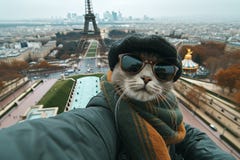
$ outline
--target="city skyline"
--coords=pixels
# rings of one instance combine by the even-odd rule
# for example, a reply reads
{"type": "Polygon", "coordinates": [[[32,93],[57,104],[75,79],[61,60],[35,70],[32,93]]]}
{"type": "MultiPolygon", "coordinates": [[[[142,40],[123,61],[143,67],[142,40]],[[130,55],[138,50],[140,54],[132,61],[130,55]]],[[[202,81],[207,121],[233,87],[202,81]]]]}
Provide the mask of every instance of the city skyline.
{"type": "MultiPolygon", "coordinates": [[[[220,20],[229,19],[240,19],[240,15],[239,11],[240,1],[238,0],[213,0],[209,1],[205,0],[199,1],[184,0],[178,1],[170,0],[166,1],[160,0],[146,0],[136,1],[120,0],[122,1],[110,0],[112,1],[106,0],[96,1],[92,0],[94,13],[102,16],[105,11],[114,11],[122,13],[123,17],[127,17],[132,16],[137,18],[141,18],[147,16],[155,18],[170,17],[176,17],[191,18],[198,17],[203,19],[205,18],[209,20],[212,19],[222,19],[220,20]]],[[[85,12],[85,0],[73,0],[69,1],[65,0],[54,0],[50,1],[44,0],[34,0],[36,1],[26,0],[17,1],[11,0],[0,0],[0,20],[16,20],[44,18],[66,18],[68,12],[74,13],[73,12],[79,15],[83,15],[85,12]]]]}

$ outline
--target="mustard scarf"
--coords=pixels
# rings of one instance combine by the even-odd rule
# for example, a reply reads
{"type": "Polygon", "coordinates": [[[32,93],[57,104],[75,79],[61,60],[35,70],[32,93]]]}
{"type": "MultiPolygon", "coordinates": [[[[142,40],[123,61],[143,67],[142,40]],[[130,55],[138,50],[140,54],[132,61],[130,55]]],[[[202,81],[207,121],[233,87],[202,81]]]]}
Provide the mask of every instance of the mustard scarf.
{"type": "Polygon", "coordinates": [[[108,106],[115,114],[115,122],[119,136],[125,147],[132,159],[137,160],[171,160],[168,150],[168,145],[178,143],[184,139],[185,135],[185,127],[184,127],[182,114],[178,106],[177,100],[172,92],[169,92],[164,100],[160,100],[157,104],[153,105],[152,103],[146,103],[134,100],[123,98],[118,102],[119,96],[116,92],[111,82],[109,82],[110,79],[108,75],[101,83],[102,91],[107,100],[108,106]]]}

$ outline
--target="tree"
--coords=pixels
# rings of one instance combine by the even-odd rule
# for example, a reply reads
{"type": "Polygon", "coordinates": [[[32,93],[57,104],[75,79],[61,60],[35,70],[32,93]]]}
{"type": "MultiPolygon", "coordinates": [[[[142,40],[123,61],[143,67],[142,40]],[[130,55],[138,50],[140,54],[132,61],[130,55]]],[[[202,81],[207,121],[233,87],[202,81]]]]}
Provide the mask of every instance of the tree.
{"type": "Polygon", "coordinates": [[[27,69],[29,66],[27,62],[23,61],[22,61],[15,60],[11,62],[12,67],[18,71],[21,71],[27,69]]]}
{"type": "Polygon", "coordinates": [[[240,56],[240,49],[238,50],[233,50],[231,53],[230,51],[226,52],[223,56],[219,57],[222,70],[223,69],[225,69],[229,67],[234,64],[239,64],[240,56]]]}
{"type": "Polygon", "coordinates": [[[22,73],[24,72],[21,72],[28,68],[28,64],[27,63],[23,61],[18,61],[16,60],[8,63],[6,62],[0,62],[0,76],[1,74],[0,79],[1,81],[5,81],[14,80],[12,79],[23,77],[22,73]]]}
{"type": "Polygon", "coordinates": [[[228,88],[230,93],[233,93],[233,89],[239,89],[240,78],[239,74],[240,76],[240,64],[235,64],[237,65],[233,65],[226,69],[223,69],[218,72],[215,77],[216,80],[218,85],[224,88],[228,88]]]}
{"type": "Polygon", "coordinates": [[[39,68],[49,68],[50,66],[50,64],[46,61],[42,61],[36,66],[39,68]]]}
{"type": "MultiPolygon", "coordinates": [[[[236,94],[235,92],[234,99],[237,103],[240,103],[240,92],[239,90],[236,94]]],[[[240,110],[240,107],[239,108],[240,110]]]]}
{"type": "Polygon", "coordinates": [[[209,57],[205,62],[206,67],[207,67],[210,72],[210,80],[212,81],[217,70],[218,69],[220,64],[219,63],[219,59],[214,57],[209,57]]]}

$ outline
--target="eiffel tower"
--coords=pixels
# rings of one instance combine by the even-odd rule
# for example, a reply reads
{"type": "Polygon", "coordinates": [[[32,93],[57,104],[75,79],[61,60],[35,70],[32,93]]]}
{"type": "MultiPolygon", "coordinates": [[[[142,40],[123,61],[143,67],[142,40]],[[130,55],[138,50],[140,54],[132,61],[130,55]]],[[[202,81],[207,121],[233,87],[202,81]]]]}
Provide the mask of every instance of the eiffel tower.
{"type": "MultiPolygon", "coordinates": [[[[96,19],[95,21],[95,16],[93,12],[93,9],[91,0],[85,0],[85,13],[84,17],[85,17],[84,25],[83,34],[80,39],[80,43],[83,44],[85,44],[87,40],[92,39],[94,39],[98,41],[99,43],[99,48],[100,54],[106,52],[106,46],[100,34],[100,30],[97,26],[96,19]],[[91,22],[93,26],[93,31],[89,30],[89,26],[91,22]]],[[[81,46],[84,47],[84,45],[81,46]]]]}
{"type": "Polygon", "coordinates": [[[89,31],[89,25],[91,21],[93,25],[94,33],[96,35],[100,35],[100,31],[98,27],[97,26],[95,18],[95,14],[94,16],[93,11],[91,0],[85,0],[85,16],[84,29],[84,33],[87,34],[91,31],[89,31]]]}

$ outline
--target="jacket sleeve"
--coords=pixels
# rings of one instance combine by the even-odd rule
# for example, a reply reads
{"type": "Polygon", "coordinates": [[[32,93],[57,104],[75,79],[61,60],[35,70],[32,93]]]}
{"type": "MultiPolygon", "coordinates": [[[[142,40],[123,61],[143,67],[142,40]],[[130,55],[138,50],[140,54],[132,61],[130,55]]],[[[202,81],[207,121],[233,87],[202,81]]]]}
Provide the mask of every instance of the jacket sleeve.
{"type": "Polygon", "coordinates": [[[70,159],[72,160],[76,159],[85,160],[95,160],[99,159],[110,160],[115,159],[116,151],[116,135],[112,117],[110,111],[101,107],[90,107],[92,108],[78,109],[63,113],[55,117],[46,119],[29,120],[0,130],[0,160],[66,160],[70,159]]]}
{"type": "Polygon", "coordinates": [[[184,160],[235,160],[235,158],[231,155],[220,149],[206,134],[195,128],[190,126],[191,125],[185,125],[186,131],[186,136],[184,140],[180,143],[176,145],[176,153],[181,154],[184,158],[184,160]]]}

